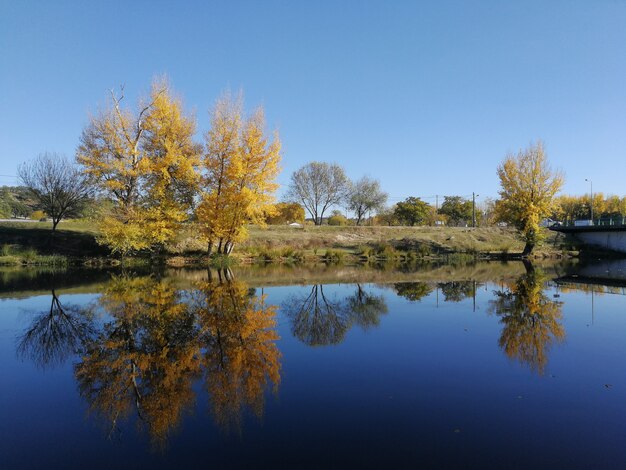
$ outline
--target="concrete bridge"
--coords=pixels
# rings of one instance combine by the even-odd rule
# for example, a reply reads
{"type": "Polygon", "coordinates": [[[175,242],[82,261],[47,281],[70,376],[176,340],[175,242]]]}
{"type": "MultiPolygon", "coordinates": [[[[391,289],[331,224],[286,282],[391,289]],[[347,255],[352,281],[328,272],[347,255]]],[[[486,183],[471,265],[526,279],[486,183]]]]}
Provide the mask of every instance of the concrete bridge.
{"type": "Polygon", "coordinates": [[[600,220],[596,221],[576,221],[575,223],[566,225],[557,225],[550,227],[551,230],[567,234],[573,236],[584,244],[618,252],[626,253],[626,220],[622,219],[618,220],[600,220]]]}

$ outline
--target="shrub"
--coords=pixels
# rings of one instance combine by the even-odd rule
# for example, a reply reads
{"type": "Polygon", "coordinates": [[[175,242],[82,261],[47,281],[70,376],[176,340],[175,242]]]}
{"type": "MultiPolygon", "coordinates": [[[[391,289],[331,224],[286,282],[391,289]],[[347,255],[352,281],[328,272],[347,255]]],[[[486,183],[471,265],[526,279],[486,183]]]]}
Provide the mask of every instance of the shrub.
{"type": "Polygon", "coordinates": [[[30,218],[32,220],[45,221],[47,220],[46,215],[43,211],[39,210],[38,210],[31,213],[30,218]]]}

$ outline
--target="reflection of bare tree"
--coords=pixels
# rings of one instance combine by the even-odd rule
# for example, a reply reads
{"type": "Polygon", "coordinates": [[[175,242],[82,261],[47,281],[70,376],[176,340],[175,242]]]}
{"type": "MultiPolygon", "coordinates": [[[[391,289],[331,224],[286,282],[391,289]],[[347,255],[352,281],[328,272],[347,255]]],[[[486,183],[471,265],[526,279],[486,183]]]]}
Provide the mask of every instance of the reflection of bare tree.
{"type": "Polygon", "coordinates": [[[541,271],[527,264],[527,273],[521,276],[514,284],[503,290],[495,292],[496,298],[491,304],[492,311],[500,317],[503,328],[499,342],[506,355],[530,366],[532,370],[542,374],[548,361],[548,352],[554,343],[562,341],[565,336],[565,331],[560,322],[562,314],[561,309],[563,303],[553,301],[542,292],[545,278],[541,271]]]}
{"type": "Polygon", "coordinates": [[[292,298],[285,307],[286,311],[292,322],[292,332],[295,336],[306,344],[313,346],[335,344],[341,342],[349,326],[349,319],[344,305],[335,299],[328,298],[324,293],[324,285],[313,285],[308,295],[303,298],[292,298]]]}
{"type": "Polygon", "coordinates": [[[54,289],[52,291],[50,309],[37,314],[29,327],[19,339],[17,350],[18,355],[31,360],[40,367],[44,368],[61,364],[66,361],[69,357],[82,351],[85,342],[90,338],[93,333],[91,318],[84,309],[74,305],[62,305],[54,289]]]}
{"type": "Polygon", "coordinates": [[[393,285],[398,295],[404,297],[410,301],[418,301],[432,292],[433,288],[429,284],[422,282],[406,282],[402,283],[397,283],[393,285]]]}
{"type": "Polygon", "coordinates": [[[184,412],[194,403],[192,380],[200,375],[199,345],[194,341],[197,331],[193,316],[185,303],[181,301],[180,294],[169,282],[157,280],[151,277],[135,278],[119,276],[113,278],[98,301],[110,316],[110,320],[88,346],[81,363],[76,366],[76,375],[81,393],[89,402],[91,409],[110,420],[112,432],[117,429],[119,421],[129,416],[133,410],[148,429],[154,443],[160,447],[164,446],[168,436],[177,426],[184,412]]]}
{"type": "Polygon", "coordinates": [[[265,304],[265,296],[255,296],[245,283],[233,280],[231,275],[218,275],[219,280],[210,280],[200,286],[201,299],[198,310],[198,316],[201,329],[200,341],[205,352],[203,359],[206,385],[210,395],[215,419],[222,429],[227,430],[233,429],[240,430],[242,413],[248,408],[258,417],[262,417],[264,406],[264,391],[270,383],[276,391],[280,381],[280,354],[276,342],[279,338],[276,332],[276,306],[265,304]]]}
{"type": "Polygon", "coordinates": [[[347,299],[348,307],[352,323],[356,324],[365,329],[371,326],[377,326],[380,322],[380,315],[388,312],[388,308],[382,295],[378,296],[364,290],[361,284],[357,284],[357,290],[355,294],[347,299]]]}
{"type": "Polygon", "coordinates": [[[291,321],[293,334],[306,344],[313,346],[336,344],[340,343],[349,329],[354,325],[358,325],[364,328],[378,324],[380,314],[387,312],[387,307],[382,296],[376,296],[365,291],[361,285],[357,285],[357,292],[351,297],[340,299],[330,297],[325,294],[323,285],[312,285],[309,293],[304,296],[294,296],[285,303],[283,307],[291,321]]]}

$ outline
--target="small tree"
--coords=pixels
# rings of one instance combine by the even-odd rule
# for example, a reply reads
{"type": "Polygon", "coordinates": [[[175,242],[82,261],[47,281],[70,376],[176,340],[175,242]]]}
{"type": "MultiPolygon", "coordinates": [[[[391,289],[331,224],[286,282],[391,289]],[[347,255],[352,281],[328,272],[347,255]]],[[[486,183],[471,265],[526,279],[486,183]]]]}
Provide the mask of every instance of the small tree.
{"type": "Polygon", "coordinates": [[[343,226],[348,225],[349,222],[347,218],[338,210],[334,210],[331,215],[328,219],[328,225],[333,226],[343,226]]]}
{"type": "Polygon", "coordinates": [[[513,223],[523,233],[526,243],[522,254],[527,257],[541,240],[541,232],[539,226],[541,219],[549,215],[554,205],[554,197],[563,184],[563,174],[557,171],[552,171],[548,165],[542,142],[530,145],[528,149],[522,150],[516,155],[508,155],[499,167],[497,171],[502,188],[499,193],[501,198],[496,207],[499,219],[513,223]]]}
{"type": "Polygon", "coordinates": [[[330,207],[338,205],[345,201],[350,189],[349,181],[340,165],[321,162],[311,162],[292,174],[287,196],[291,201],[301,203],[313,219],[316,225],[321,225],[324,214],[330,207]]]}
{"type": "Polygon", "coordinates": [[[27,188],[36,201],[39,208],[51,217],[54,231],[60,221],[64,218],[77,214],[83,204],[90,195],[91,189],[81,171],[65,157],[55,153],[43,153],[32,161],[23,164],[18,167],[18,176],[22,184],[27,188]]]}
{"type": "Polygon", "coordinates": [[[429,204],[416,197],[409,197],[402,201],[397,203],[394,211],[397,218],[402,222],[408,225],[413,226],[422,222],[428,218],[429,214],[429,204]]]}
{"type": "Polygon", "coordinates": [[[348,208],[356,214],[356,225],[359,226],[363,218],[366,214],[372,211],[378,211],[384,208],[387,201],[388,195],[381,190],[379,181],[370,178],[365,176],[353,184],[348,199],[348,208]]]}
{"type": "Polygon", "coordinates": [[[396,207],[395,205],[391,207],[386,207],[378,211],[378,212],[375,218],[376,223],[380,225],[385,225],[390,226],[397,225],[399,222],[395,212],[396,207]]]}

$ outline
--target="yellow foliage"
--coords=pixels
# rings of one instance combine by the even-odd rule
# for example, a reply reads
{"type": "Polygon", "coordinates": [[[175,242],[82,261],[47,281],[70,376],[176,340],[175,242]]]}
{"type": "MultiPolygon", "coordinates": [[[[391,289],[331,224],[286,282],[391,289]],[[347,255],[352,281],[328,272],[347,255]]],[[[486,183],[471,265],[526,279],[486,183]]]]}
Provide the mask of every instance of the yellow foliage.
{"type": "Polygon", "coordinates": [[[542,374],[548,361],[548,351],[553,343],[562,341],[565,337],[565,330],[560,322],[562,318],[562,303],[551,300],[543,292],[545,277],[542,272],[531,268],[526,274],[522,276],[506,290],[495,292],[496,300],[492,302],[491,309],[500,316],[503,327],[499,343],[508,357],[517,359],[542,374]]]}
{"type": "Polygon", "coordinates": [[[204,376],[217,423],[226,428],[239,424],[243,409],[250,408],[259,416],[263,413],[265,389],[271,384],[275,391],[280,383],[280,354],[276,342],[276,307],[265,303],[265,296],[255,296],[245,283],[228,279],[203,282],[193,291],[184,294],[168,280],[121,275],[113,277],[98,300],[99,307],[106,311],[104,326],[87,344],[85,352],[75,370],[81,394],[87,401],[91,409],[111,423],[112,431],[135,411],[157,447],[164,447],[167,439],[177,428],[185,412],[190,410],[196,401],[192,383],[204,376]]]}
{"type": "Polygon", "coordinates": [[[98,302],[113,319],[88,346],[86,353],[75,369],[81,393],[89,402],[91,409],[107,418],[114,429],[117,422],[127,417],[135,408],[149,432],[155,445],[163,448],[167,438],[178,425],[184,412],[193,406],[195,397],[192,387],[193,381],[199,377],[201,369],[199,344],[194,339],[193,315],[186,304],[181,301],[180,295],[170,282],[157,280],[151,277],[120,276],[112,278],[98,302]]]}
{"type": "Polygon", "coordinates": [[[247,407],[251,408],[257,416],[261,417],[264,406],[264,390],[270,382],[276,390],[280,382],[280,353],[275,342],[280,338],[276,332],[276,306],[265,304],[265,296],[257,296],[251,295],[247,285],[242,282],[228,280],[224,281],[210,281],[200,286],[201,292],[206,296],[200,313],[200,322],[204,337],[210,340],[206,342],[205,364],[207,371],[207,388],[210,394],[216,420],[222,428],[239,428],[242,411],[247,407]]]}
{"type": "Polygon", "coordinates": [[[206,135],[206,152],[203,163],[207,173],[203,186],[202,200],[196,212],[199,227],[209,245],[209,251],[216,242],[218,252],[229,254],[235,243],[247,238],[245,224],[250,223],[264,225],[266,216],[276,213],[273,194],[278,187],[274,181],[279,171],[280,153],[280,143],[277,133],[270,143],[264,135],[264,117],[261,108],[244,120],[241,99],[234,101],[227,95],[218,101],[212,114],[211,129],[206,135]]]}
{"type": "Polygon", "coordinates": [[[500,219],[513,223],[523,232],[526,242],[524,253],[528,255],[540,238],[539,224],[541,219],[549,215],[553,208],[555,195],[563,185],[563,175],[559,172],[554,172],[549,168],[542,142],[532,144],[528,149],[521,151],[516,155],[508,155],[497,171],[501,183],[500,200],[496,207],[500,219]]]}
{"type": "Polygon", "coordinates": [[[122,97],[112,96],[112,102],[107,110],[92,119],[89,125],[83,132],[77,154],[77,159],[94,182],[114,204],[113,210],[103,216],[99,228],[102,235],[99,239],[115,251],[123,253],[162,245],[173,239],[182,222],[187,220],[199,179],[197,168],[200,161],[201,147],[192,141],[195,130],[195,119],[184,114],[180,100],[173,97],[166,81],[157,79],[153,84],[149,98],[140,103],[137,113],[121,108],[122,97]]]}

